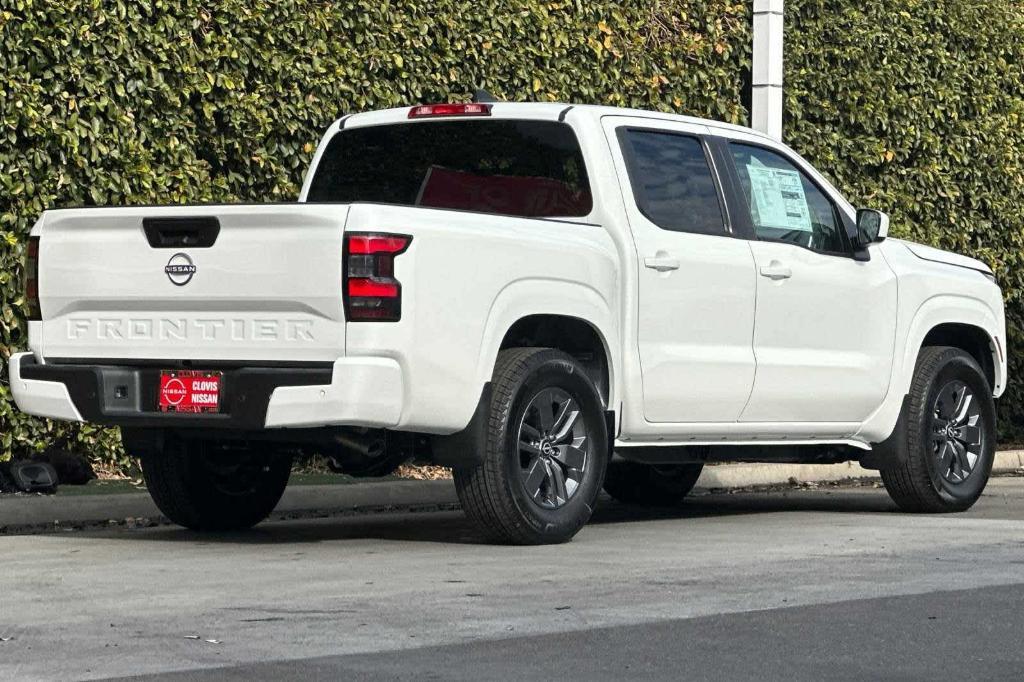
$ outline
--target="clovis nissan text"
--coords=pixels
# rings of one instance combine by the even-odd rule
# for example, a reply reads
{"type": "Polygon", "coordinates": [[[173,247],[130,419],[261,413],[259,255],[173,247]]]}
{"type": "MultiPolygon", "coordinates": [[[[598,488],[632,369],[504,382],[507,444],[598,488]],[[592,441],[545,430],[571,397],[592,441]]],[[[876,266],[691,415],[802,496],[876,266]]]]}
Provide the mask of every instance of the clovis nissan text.
{"type": "Polygon", "coordinates": [[[745,128],[668,114],[590,106],[478,102],[421,106],[349,115],[332,124],[320,144],[297,203],[47,210],[32,229],[28,259],[29,349],[10,359],[11,386],[19,408],[30,414],[120,427],[127,452],[140,458],[148,490],[171,521],[204,531],[252,526],[269,515],[284,490],[294,456],[318,452],[352,476],[380,476],[411,458],[451,466],[463,509],[494,540],[517,543],[565,542],[587,523],[602,485],[615,499],[638,504],[672,504],[688,493],[707,461],[834,462],[854,460],[879,472],[899,507],[910,512],[964,511],[978,499],[990,475],[996,435],[994,401],[1008,381],[1002,296],[989,267],[976,260],[887,236],[889,218],[874,208],[855,209],[831,183],[791,149],[745,128]]]}

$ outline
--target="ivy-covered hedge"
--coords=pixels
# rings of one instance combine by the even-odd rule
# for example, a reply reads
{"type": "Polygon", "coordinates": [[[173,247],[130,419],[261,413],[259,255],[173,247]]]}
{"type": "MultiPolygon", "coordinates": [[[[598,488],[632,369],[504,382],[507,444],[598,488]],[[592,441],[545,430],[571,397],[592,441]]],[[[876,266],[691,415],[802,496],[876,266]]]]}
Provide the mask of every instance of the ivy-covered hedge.
{"type": "MultiPolygon", "coordinates": [[[[423,102],[466,99],[479,86],[507,99],[593,102],[676,111],[744,123],[750,54],[750,0],[503,1],[495,0],[360,0],[315,2],[298,0],[153,0],[0,0],[0,360],[26,344],[19,285],[24,236],[42,209],[59,206],[165,202],[286,200],[295,196],[319,134],[341,113],[423,102]]],[[[981,256],[999,270],[1011,309],[1012,343],[1022,341],[1020,244],[1024,231],[1024,182],[1021,177],[1024,41],[1019,4],[998,0],[788,0],[787,138],[856,199],[892,211],[896,233],[981,256]]],[[[22,416],[13,408],[5,368],[0,371],[0,456],[39,449],[55,439],[84,444],[107,462],[120,457],[117,438],[108,432],[50,424],[22,416]]],[[[1012,389],[1003,417],[1022,417],[1024,393],[1012,389]]]]}
{"type": "Polygon", "coordinates": [[[1011,382],[1000,406],[1000,430],[1004,442],[1024,440],[1024,98],[1024,4],[1019,0],[787,0],[788,44],[786,75],[786,141],[830,175],[854,203],[880,208],[893,214],[893,234],[977,257],[992,266],[1005,295],[1011,382]]]}

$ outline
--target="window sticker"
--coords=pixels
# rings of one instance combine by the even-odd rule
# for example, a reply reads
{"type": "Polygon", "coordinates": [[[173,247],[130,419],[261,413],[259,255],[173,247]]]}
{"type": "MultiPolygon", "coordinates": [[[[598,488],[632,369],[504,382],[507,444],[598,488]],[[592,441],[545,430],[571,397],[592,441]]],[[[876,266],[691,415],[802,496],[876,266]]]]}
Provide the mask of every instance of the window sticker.
{"type": "Polygon", "coordinates": [[[813,231],[809,208],[799,172],[767,167],[755,158],[746,168],[750,179],[752,200],[757,211],[759,226],[807,232],[813,231]]]}

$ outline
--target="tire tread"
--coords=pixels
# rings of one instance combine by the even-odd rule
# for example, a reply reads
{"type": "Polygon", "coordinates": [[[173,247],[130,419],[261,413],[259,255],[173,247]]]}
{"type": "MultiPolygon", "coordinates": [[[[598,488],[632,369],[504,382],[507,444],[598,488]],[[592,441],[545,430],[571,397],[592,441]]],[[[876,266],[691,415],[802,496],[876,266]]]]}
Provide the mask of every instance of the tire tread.
{"type": "MultiPolygon", "coordinates": [[[[508,492],[510,486],[519,483],[510,481],[505,465],[505,435],[519,388],[524,380],[538,364],[546,359],[556,359],[571,363],[575,362],[571,356],[555,349],[536,347],[506,349],[500,352],[492,376],[492,390],[488,421],[488,435],[482,463],[475,467],[454,470],[454,478],[457,492],[466,514],[491,542],[525,545],[553,542],[552,538],[538,533],[537,529],[528,524],[508,492]]],[[[572,532],[553,541],[568,541],[586,521],[584,517],[572,532]]]]}
{"type": "Polygon", "coordinates": [[[185,451],[186,445],[175,443],[166,448],[163,453],[147,455],[141,461],[146,486],[156,506],[173,523],[198,531],[226,531],[247,529],[267,518],[279,501],[287,484],[290,472],[290,459],[270,460],[268,464],[267,478],[254,494],[246,497],[229,497],[210,492],[198,477],[203,474],[188,458],[199,456],[185,451]]]}
{"type": "Polygon", "coordinates": [[[883,468],[880,472],[886,490],[892,499],[902,511],[913,513],[938,513],[965,510],[973,504],[974,500],[955,503],[944,499],[933,487],[926,459],[931,445],[922,441],[921,420],[927,418],[930,410],[928,402],[932,383],[943,367],[955,359],[964,361],[983,377],[983,372],[973,359],[959,348],[944,346],[926,346],[920,351],[909,393],[906,438],[907,461],[896,466],[883,468]]]}

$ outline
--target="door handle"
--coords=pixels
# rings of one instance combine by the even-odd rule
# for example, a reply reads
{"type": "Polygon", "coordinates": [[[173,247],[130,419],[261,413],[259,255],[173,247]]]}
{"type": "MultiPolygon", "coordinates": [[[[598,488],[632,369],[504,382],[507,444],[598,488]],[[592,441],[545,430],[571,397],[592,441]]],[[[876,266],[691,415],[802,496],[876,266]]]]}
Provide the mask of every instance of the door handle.
{"type": "Polygon", "coordinates": [[[649,257],[644,260],[645,267],[661,272],[666,272],[676,270],[680,268],[680,263],[678,259],[665,256],[659,256],[657,257],[649,257]]]}
{"type": "Polygon", "coordinates": [[[792,276],[792,272],[790,268],[784,266],[778,261],[773,260],[768,265],[760,267],[760,274],[774,281],[784,280],[789,278],[792,276]]]}

